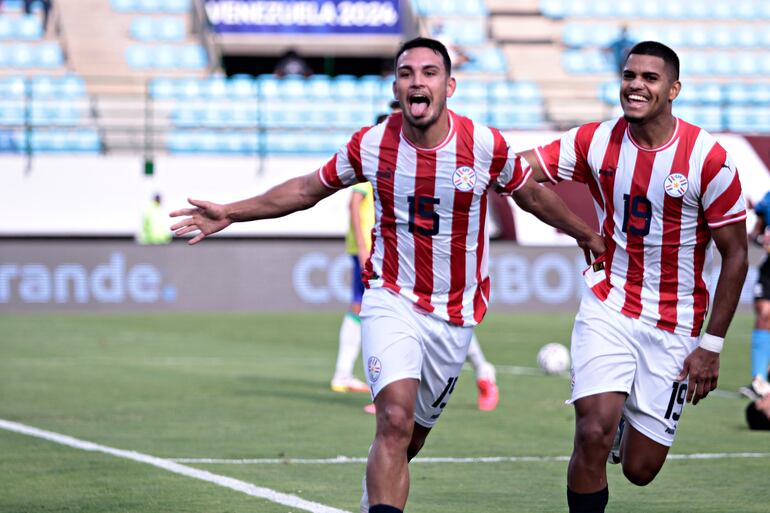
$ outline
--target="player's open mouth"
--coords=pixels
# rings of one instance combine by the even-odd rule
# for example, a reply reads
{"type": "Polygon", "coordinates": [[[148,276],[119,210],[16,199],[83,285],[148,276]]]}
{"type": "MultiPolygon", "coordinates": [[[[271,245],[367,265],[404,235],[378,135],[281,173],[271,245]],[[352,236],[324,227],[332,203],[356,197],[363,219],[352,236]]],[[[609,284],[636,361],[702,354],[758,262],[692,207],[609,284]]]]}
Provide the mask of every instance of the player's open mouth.
{"type": "Polygon", "coordinates": [[[649,102],[649,99],[641,95],[635,94],[629,94],[625,96],[628,102],[628,103],[634,105],[645,104],[649,102]]]}
{"type": "Polygon", "coordinates": [[[413,117],[420,117],[424,115],[430,104],[429,98],[423,95],[419,94],[414,95],[409,97],[408,101],[411,113],[413,117]]]}

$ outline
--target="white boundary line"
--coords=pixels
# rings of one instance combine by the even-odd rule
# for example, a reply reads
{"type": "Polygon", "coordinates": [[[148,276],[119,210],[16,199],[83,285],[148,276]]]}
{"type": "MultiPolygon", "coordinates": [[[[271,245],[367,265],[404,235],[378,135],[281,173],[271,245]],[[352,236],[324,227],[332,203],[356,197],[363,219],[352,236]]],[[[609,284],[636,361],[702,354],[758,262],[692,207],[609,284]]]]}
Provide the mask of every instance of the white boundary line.
{"type": "MultiPolygon", "coordinates": [[[[356,457],[338,456],[334,458],[320,459],[295,459],[291,458],[279,459],[226,459],[204,458],[175,458],[170,461],[189,463],[213,464],[254,465],[287,464],[313,464],[326,465],[333,464],[364,463],[368,460],[363,457],[356,457]]],[[[570,456],[503,456],[501,457],[467,457],[463,458],[443,457],[430,457],[416,458],[410,463],[507,463],[530,462],[569,462],[570,456]]],[[[770,453],[738,452],[740,453],[704,453],[682,454],[669,454],[666,459],[670,460],[738,459],[757,458],[770,458],[770,453]]]]}
{"type": "Polygon", "coordinates": [[[85,451],[100,452],[121,458],[151,465],[174,473],[208,482],[256,497],[294,508],[316,513],[350,513],[345,511],[266,488],[232,478],[189,467],[170,460],[156,457],[137,452],[118,449],[39,429],[19,423],[0,419],[0,429],[27,435],[85,451]]]}

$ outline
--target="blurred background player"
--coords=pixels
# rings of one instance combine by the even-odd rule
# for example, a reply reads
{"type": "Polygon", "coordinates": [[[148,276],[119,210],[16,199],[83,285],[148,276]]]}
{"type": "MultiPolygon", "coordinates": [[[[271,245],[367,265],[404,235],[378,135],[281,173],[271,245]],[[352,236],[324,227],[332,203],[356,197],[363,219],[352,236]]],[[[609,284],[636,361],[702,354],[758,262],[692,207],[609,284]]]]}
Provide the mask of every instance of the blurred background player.
{"type": "Polygon", "coordinates": [[[149,204],[145,208],[142,215],[142,223],[139,231],[137,234],[137,242],[141,244],[166,244],[171,241],[172,235],[168,229],[167,214],[163,211],[161,206],[162,200],[161,195],[156,193],[149,204]]]}
{"type": "MultiPolygon", "coordinates": [[[[770,395],[770,385],[768,381],[768,367],[770,363],[770,255],[767,256],[759,268],[757,281],[754,287],[755,323],[751,341],[751,383],[747,386],[740,389],[742,394],[752,399],[770,395]]],[[[750,235],[750,240],[756,244],[763,247],[766,252],[770,252],[770,235],[767,230],[770,226],[770,193],[769,191],[755,207],[756,223],[750,235]]]]}
{"type": "Polygon", "coordinates": [[[770,395],[767,395],[751,402],[746,409],[746,418],[748,426],[752,430],[770,430],[770,395]]]}

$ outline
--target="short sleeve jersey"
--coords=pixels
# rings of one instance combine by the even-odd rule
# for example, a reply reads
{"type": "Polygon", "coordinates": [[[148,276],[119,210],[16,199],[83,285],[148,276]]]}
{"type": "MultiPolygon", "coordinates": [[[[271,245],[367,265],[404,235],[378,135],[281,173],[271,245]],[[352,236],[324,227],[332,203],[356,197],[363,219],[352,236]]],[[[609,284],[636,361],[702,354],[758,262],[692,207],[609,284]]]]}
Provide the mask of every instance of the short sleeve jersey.
{"type": "MultiPolygon", "coordinates": [[[[374,214],[373,191],[371,184],[368,182],[355,184],[351,188],[351,194],[360,194],[362,199],[359,205],[357,214],[366,244],[366,251],[371,250],[371,233],[374,223],[374,214]]],[[[354,256],[358,255],[358,246],[355,235],[353,224],[351,219],[346,236],[346,250],[348,254],[354,256]]]]}
{"type": "Polygon", "coordinates": [[[700,334],[709,303],[709,281],[712,263],[712,229],[744,220],[746,216],[745,203],[737,170],[726,152],[713,136],[698,127],[678,119],[671,139],[660,148],[646,149],[635,143],[624,118],[588,124],[568,131],[559,139],[535,150],[541,166],[552,181],[571,180],[587,184],[591,193],[607,248],[605,259],[605,279],[592,287],[592,292],[609,306],[626,315],[668,331],[690,336],[700,334]]]}
{"type": "Polygon", "coordinates": [[[447,137],[436,147],[425,149],[414,146],[402,133],[403,115],[395,113],[381,124],[358,131],[319,172],[320,179],[328,188],[342,188],[360,182],[371,182],[374,191],[375,217],[372,254],[363,271],[365,287],[385,287],[407,297],[421,309],[456,325],[473,326],[483,319],[489,299],[487,208],[487,193],[490,187],[509,194],[523,185],[531,172],[525,161],[516,156],[501,133],[495,129],[479,125],[450,111],[449,116],[450,128],[447,137]]]}

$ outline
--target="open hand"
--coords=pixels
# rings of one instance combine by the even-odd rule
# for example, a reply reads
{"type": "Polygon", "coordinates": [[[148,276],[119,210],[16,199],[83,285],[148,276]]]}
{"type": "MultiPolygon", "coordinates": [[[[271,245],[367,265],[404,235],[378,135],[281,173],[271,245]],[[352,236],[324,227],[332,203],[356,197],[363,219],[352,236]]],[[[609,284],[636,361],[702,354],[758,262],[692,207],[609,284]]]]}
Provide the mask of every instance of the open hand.
{"type": "Polygon", "coordinates": [[[176,210],[170,213],[170,217],[189,216],[170,227],[178,237],[197,230],[201,231],[187,243],[190,245],[196,244],[202,240],[207,236],[217,232],[229,226],[232,222],[227,216],[225,206],[207,201],[188,199],[188,202],[196,208],[188,208],[176,210]]]}

